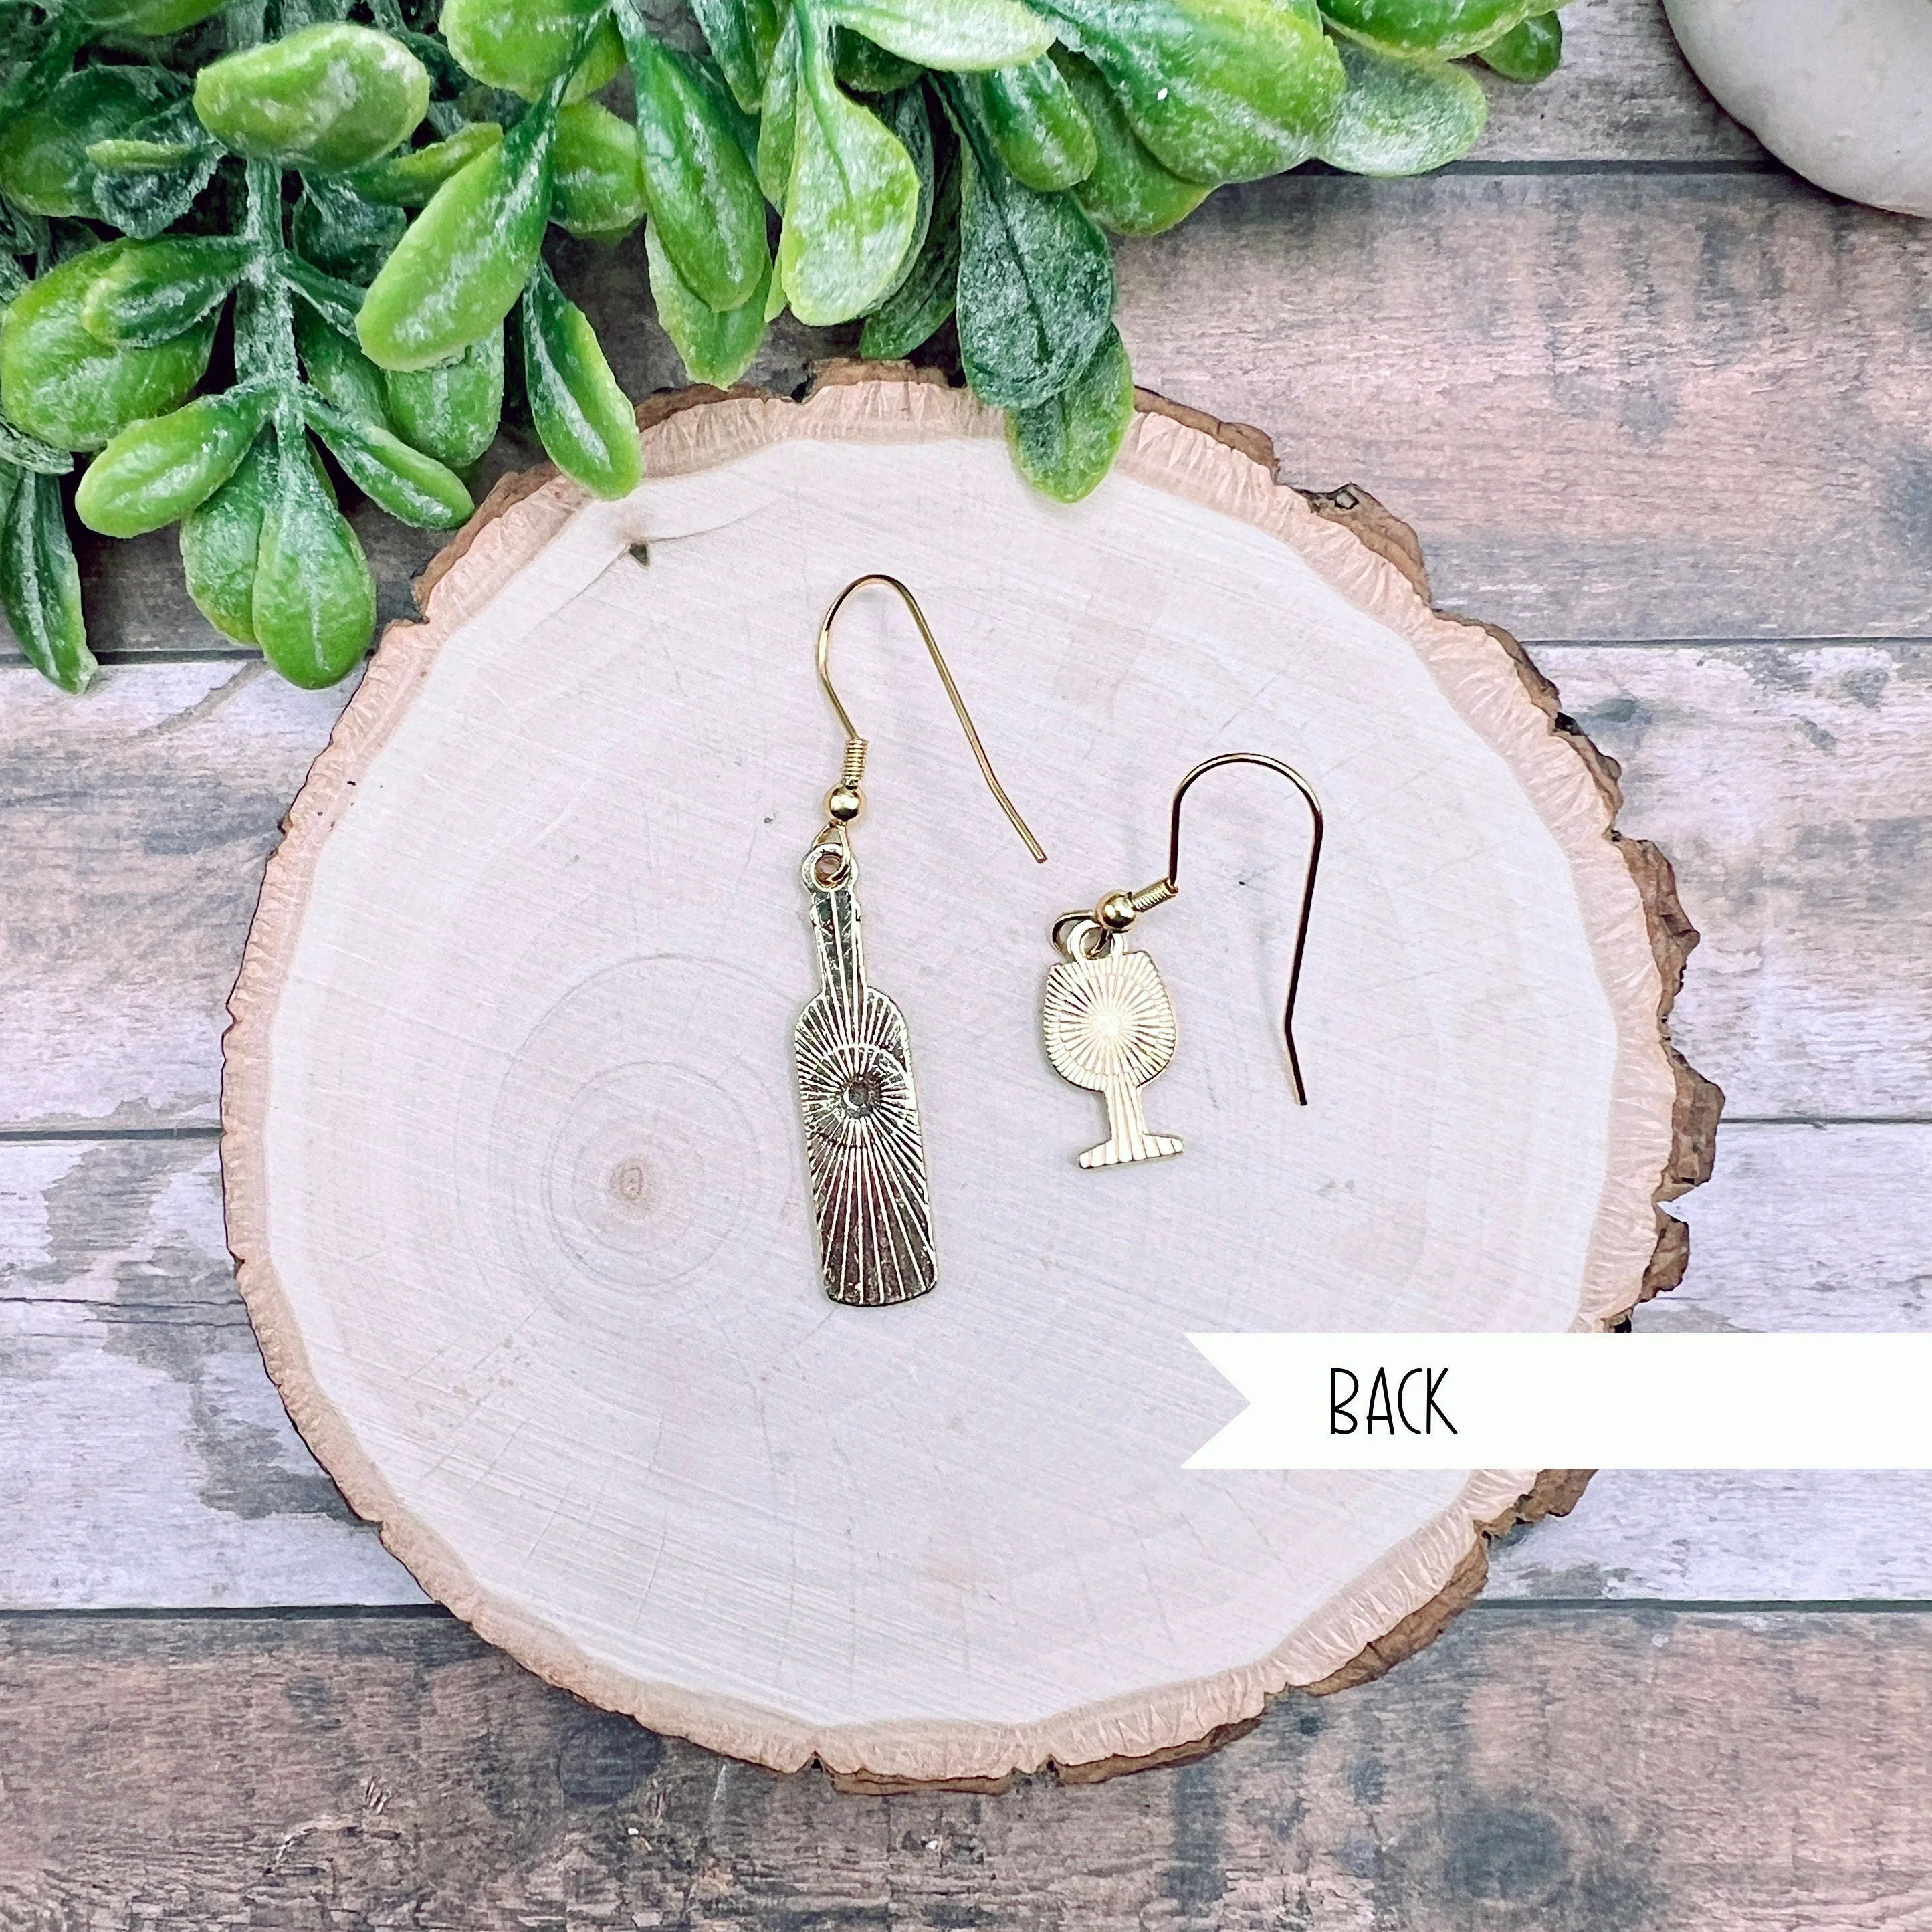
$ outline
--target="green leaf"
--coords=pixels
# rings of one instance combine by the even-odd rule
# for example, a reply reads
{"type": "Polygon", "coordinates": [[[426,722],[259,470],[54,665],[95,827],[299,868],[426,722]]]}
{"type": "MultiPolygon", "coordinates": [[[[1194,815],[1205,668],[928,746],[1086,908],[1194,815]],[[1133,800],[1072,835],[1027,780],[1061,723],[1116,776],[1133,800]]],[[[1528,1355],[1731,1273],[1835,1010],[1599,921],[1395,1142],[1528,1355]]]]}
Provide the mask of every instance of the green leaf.
{"type": "MultiPolygon", "coordinates": [[[[836,86],[822,26],[808,20],[801,32],[799,109],[778,257],[778,275],[794,312],[808,326],[830,325],[862,314],[893,286],[912,242],[920,202],[919,176],[904,146],[873,112],[847,98],[836,86]]],[[[804,11],[805,0],[794,0],[794,18],[804,11]]]]}
{"type": "Polygon", "coordinates": [[[332,326],[346,333],[357,333],[359,316],[369,298],[363,288],[325,273],[296,256],[284,254],[279,264],[283,278],[303,302],[332,326]]]}
{"type": "Polygon", "coordinates": [[[190,143],[129,138],[102,140],[88,143],[84,152],[95,169],[108,172],[152,172],[167,171],[194,160],[202,150],[190,143]]]}
{"type": "Polygon", "coordinates": [[[194,86],[194,109],[201,124],[232,150],[250,159],[325,172],[366,166],[408,138],[427,112],[430,94],[428,71],[413,53],[392,36],[368,27],[334,20],[318,23],[214,62],[200,70],[194,86]]]}
{"type": "Polygon", "coordinates": [[[941,177],[925,240],[900,285],[867,316],[860,337],[860,354],[867,359],[899,360],[908,356],[931,338],[953,312],[960,256],[959,214],[962,170],[958,149],[954,148],[941,177]]]}
{"type": "Polygon", "coordinates": [[[386,372],[385,381],[390,424],[408,443],[457,470],[466,470],[481,458],[494,438],[500,421],[504,397],[504,332],[500,325],[450,362],[418,370],[386,372]]]}
{"type": "Polygon", "coordinates": [[[220,151],[196,122],[178,76],[156,67],[101,64],[64,74],[0,132],[0,192],[20,211],[41,216],[104,219],[134,235],[151,236],[179,217],[208,179],[220,151]],[[109,164],[135,152],[142,157],[142,171],[130,175],[115,172],[109,164]]]}
{"type": "Polygon", "coordinates": [[[88,287],[80,307],[82,323],[98,340],[116,346],[149,347],[177,337],[214,311],[258,255],[256,244],[240,237],[171,237],[130,245],[88,287]]]}
{"type": "Polygon", "coordinates": [[[173,409],[190,394],[208,365],[215,330],[212,312],[182,334],[149,348],[118,347],[102,343],[88,330],[81,317],[85,301],[94,284],[141,243],[120,240],[70,257],[40,277],[13,300],[0,318],[0,407],[19,428],[46,443],[70,449],[98,449],[130,422],[173,409]]]}
{"type": "Polygon", "coordinates": [[[1122,100],[1135,133],[1169,170],[1186,178],[1211,184],[1265,177],[1309,160],[1337,109],[1345,82],[1340,60],[1312,13],[1277,0],[1034,0],[1039,10],[1059,28],[1062,39],[1092,62],[1122,100]]]}
{"type": "Polygon", "coordinates": [[[642,453],[633,408],[610,372],[594,332],[582,311],[564,297],[547,268],[539,268],[525,296],[523,311],[524,388],[533,420],[545,451],[565,473],[600,497],[620,498],[636,488],[642,476],[642,453]]]}
{"type": "Polygon", "coordinates": [[[384,373],[362,354],[352,338],[331,327],[311,310],[303,310],[295,316],[295,332],[302,365],[311,384],[337,410],[358,421],[389,429],[387,390],[384,373]]]}
{"type": "Polygon", "coordinates": [[[251,605],[252,627],[268,662],[284,676],[302,688],[321,688],[339,682],[363,656],[373,638],[376,614],[375,584],[356,533],[334,506],[316,475],[305,439],[297,428],[278,426],[274,485],[265,502],[251,605]]]}
{"type": "Polygon", "coordinates": [[[1561,64],[1562,32],[1560,14],[1553,11],[1526,19],[1514,28],[1478,50],[1478,57],[1501,76],[1519,84],[1534,84],[1548,77],[1561,64]]]}
{"type": "Polygon", "coordinates": [[[1090,62],[1065,49],[1056,49],[1052,57],[1087,114],[1096,140],[1096,158],[1092,170],[1072,191],[1085,213],[1103,227],[1124,235],[1148,236],[1169,230],[1190,214],[1213,190],[1210,187],[1177,176],[1162,165],[1135,134],[1120,104],[1090,62]]]}
{"type": "MultiPolygon", "coordinates": [[[[191,102],[184,99],[170,104],[130,130],[139,139],[126,145],[146,148],[154,155],[165,152],[180,154],[170,165],[124,171],[103,166],[96,160],[91,189],[94,214],[129,235],[145,239],[156,236],[184,216],[212,176],[222,154],[221,148],[202,130],[194,115],[191,102]]],[[[89,145],[89,160],[94,160],[95,144],[89,145]]]]}
{"type": "Polygon", "coordinates": [[[707,44],[730,91],[743,112],[756,115],[764,96],[766,76],[782,30],[777,0],[692,0],[692,8],[707,44]]]}
{"type": "Polygon", "coordinates": [[[318,395],[309,394],[302,398],[304,418],[350,478],[378,507],[407,524],[420,528],[454,528],[473,514],[474,502],[460,478],[441,463],[411,447],[386,428],[336,411],[318,395]]]}
{"type": "Polygon", "coordinates": [[[658,322],[677,350],[692,380],[725,389],[740,380],[750,366],[766,332],[766,308],[771,278],[769,266],[764,282],[739,309],[721,312],[714,310],[685,284],[656,234],[654,224],[646,222],[644,238],[650,286],[658,322]]]}
{"type": "Polygon", "coordinates": [[[935,196],[935,164],[934,134],[922,87],[914,86],[890,95],[880,104],[885,120],[913,161],[919,184],[919,199],[912,232],[896,279],[880,301],[889,300],[911,273],[922,250],[932,218],[935,196]]]}
{"type": "Polygon", "coordinates": [[[400,208],[364,200],[341,177],[308,177],[292,218],[292,241],[301,256],[321,270],[355,284],[364,285],[374,276],[405,230],[407,218],[400,208]]]}
{"type": "Polygon", "coordinates": [[[552,220],[574,236],[611,245],[632,232],[644,218],[646,203],[637,129],[599,104],[586,100],[560,109],[552,158],[552,220]]]}
{"type": "Polygon", "coordinates": [[[158,68],[103,64],[85,68],[64,75],[40,99],[0,130],[0,192],[26,212],[45,216],[91,218],[96,213],[92,191],[95,165],[87,152],[92,143],[130,134],[166,101],[173,80],[158,68]]]}
{"type": "Polygon", "coordinates": [[[1034,13],[1015,0],[827,0],[826,16],[885,49],[921,66],[946,70],[984,70],[1032,61],[1044,55],[1054,40],[1053,31],[1034,13]]]}
{"type": "Polygon", "coordinates": [[[494,121],[468,123],[442,140],[394,154],[342,177],[345,183],[366,202],[407,208],[420,207],[430,200],[438,188],[463,167],[498,144],[502,138],[502,128],[494,121]]]}
{"type": "Polygon", "coordinates": [[[733,126],[682,58],[663,49],[646,30],[634,9],[626,5],[618,16],[632,64],[644,196],[662,244],[677,264],[681,278],[716,310],[740,306],[763,279],[770,256],[764,197],[733,126]]]}
{"type": "Polygon", "coordinates": [[[527,112],[501,141],[446,180],[409,229],[371,285],[355,324],[362,347],[377,364],[392,370],[421,370],[446,360],[496,329],[518,300],[540,253],[550,204],[550,152],[554,137],[555,117],[538,107],[527,112]]]}
{"type": "Polygon", "coordinates": [[[1066,390],[1030,410],[1008,413],[1007,440],[1016,464],[1028,481],[1048,496],[1063,502],[1076,502],[1092,492],[1110,470],[1133,418],[1134,390],[1128,359],[1118,332],[1111,328],[1090,362],[1066,390]]]}
{"type": "Polygon", "coordinates": [[[796,8],[788,10],[768,70],[760,108],[755,171],[766,200],[782,212],[793,167],[800,92],[800,32],[796,8]]]}
{"type": "Polygon", "coordinates": [[[748,163],[756,175],[760,130],[757,112],[748,113],[740,106],[715,62],[704,57],[685,55],[682,60],[693,80],[703,88],[734,134],[748,163]]]}
{"type": "Polygon", "coordinates": [[[1397,56],[1430,56],[1447,60],[1478,52],[1509,34],[1525,21],[1552,11],[1552,0],[1322,0],[1322,11],[1335,28],[1378,51],[1397,56]]]}
{"type": "Polygon", "coordinates": [[[81,0],[74,10],[89,22],[98,34],[154,38],[173,34],[196,24],[218,10],[224,0],[81,0]]]}
{"type": "Polygon", "coordinates": [[[255,643],[253,600],[264,508],[273,483],[273,463],[266,437],[258,437],[230,478],[182,521],[179,542],[185,585],[196,607],[218,630],[239,642],[255,643]]]}
{"type": "Polygon", "coordinates": [[[18,475],[9,493],[0,530],[0,602],[25,658],[44,676],[70,694],[85,690],[98,668],[86,640],[78,572],[63,518],[59,486],[48,474],[18,475]]]}
{"type": "MultiPolygon", "coordinates": [[[[21,273],[19,264],[10,259],[12,256],[48,255],[52,243],[50,225],[46,218],[28,214],[0,195],[0,263],[18,278],[21,273]]],[[[6,298],[10,299],[13,291],[10,290],[6,298]]]]}
{"type": "Polygon", "coordinates": [[[438,24],[450,50],[466,71],[489,86],[513,91],[527,100],[536,100],[575,59],[580,64],[566,98],[576,99],[602,86],[621,69],[624,58],[616,29],[606,17],[583,53],[584,37],[604,8],[605,0],[444,0],[438,24]]]}
{"type": "Polygon", "coordinates": [[[29,436],[0,416],[0,466],[10,466],[32,473],[58,476],[70,472],[74,465],[71,454],[29,436]]]}
{"type": "Polygon", "coordinates": [[[1115,286],[1112,255],[1106,239],[1067,193],[1042,195],[1022,186],[1007,172],[982,134],[968,121],[961,124],[962,170],[956,319],[962,364],[971,387],[984,401],[1006,410],[1030,409],[1065,388],[1090,361],[1112,323],[1115,286]]]}
{"type": "Polygon", "coordinates": [[[848,92],[884,95],[896,93],[918,82],[923,70],[919,64],[890,52],[848,27],[834,27],[832,40],[836,79],[848,92]]]}
{"type": "Polygon", "coordinates": [[[261,382],[193,400],[172,412],[132,424],[115,436],[90,464],[76,493],[75,508],[82,523],[101,534],[124,539],[142,535],[178,520],[203,501],[233,472],[255,440],[275,397],[272,386],[261,382]]]}
{"type": "Polygon", "coordinates": [[[614,20],[608,15],[602,20],[587,48],[580,58],[561,98],[566,105],[592,96],[624,70],[626,58],[622,40],[614,20]]]}
{"type": "Polygon", "coordinates": [[[1051,192],[1076,185],[1092,171],[1099,157],[1095,131],[1089,116],[1052,59],[1044,57],[1029,64],[962,77],[958,97],[976,116],[1006,167],[1023,184],[1040,192],[1051,192]]]}
{"type": "Polygon", "coordinates": [[[1468,152],[1481,136],[1488,118],[1488,101],[1480,84],[1465,70],[1438,61],[1394,58],[1345,41],[1339,47],[1349,82],[1340,112],[1316,151],[1323,162],[1354,173],[1383,177],[1412,176],[1442,166],[1468,152]]]}

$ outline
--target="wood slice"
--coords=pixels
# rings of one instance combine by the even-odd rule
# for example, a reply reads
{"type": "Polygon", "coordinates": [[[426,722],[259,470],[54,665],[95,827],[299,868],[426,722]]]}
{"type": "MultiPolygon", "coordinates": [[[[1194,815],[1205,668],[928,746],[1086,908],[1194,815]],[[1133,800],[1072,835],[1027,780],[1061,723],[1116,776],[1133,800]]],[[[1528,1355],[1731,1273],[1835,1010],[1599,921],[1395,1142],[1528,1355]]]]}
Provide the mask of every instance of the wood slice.
{"type": "Polygon", "coordinates": [[[1181,1467],[1239,1403],[1185,1339],[1190,1331],[1602,1329],[1682,1270],[1682,1235],[1654,1204],[1707,1172],[1715,1094],[1672,1056],[1661,1024],[1690,943],[1660,858],[1616,840],[1614,782],[1508,639],[1430,610],[1413,537],[1364,497],[1308,500],[1275,482],[1266,440],[1146,398],[1114,476],[1080,506],[1047,503],[1016,478],[994,412],[932,381],[835,371],[802,403],[747,392],[641,410],[649,480],[616,505],[537,478],[505,488],[426,580],[424,624],[392,628],[296,802],[263,887],[226,1040],[224,1163],[230,1240],[265,1357],[309,1444],[425,1588],[536,1671],[652,1726],[781,1769],[818,1761],[854,1785],[991,1784],[1051,1763],[1076,1779],[1190,1755],[1239,1731],[1283,1688],[1341,1688],[1426,1642],[1480,1583],[1484,1533],[1575,1498],[1565,1472],[1205,1472],[1181,1467]],[[817,619],[848,579],[883,570],[916,590],[1006,782],[1052,857],[1034,867],[987,796],[898,600],[863,592],[837,634],[835,674],[873,750],[858,841],[871,977],[904,1012],[920,1083],[940,1274],[935,1292],[887,1310],[832,1306],[820,1294],[789,1048],[816,976],[798,874],[842,747],[812,666],[817,619]],[[1171,790],[1193,762],[1246,748],[1292,761],[1322,792],[1329,826],[1297,1029],[1312,1105],[1293,1106],[1276,1031],[1307,833],[1298,800],[1268,773],[1220,772],[1190,798],[1186,892],[1142,929],[1178,1010],[1180,1048],[1146,1102],[1185,1158],[1095,1174],[1075,1162],[1101,1130],[1096,1101],[1053,1076],[1037,1017],[1054,916],[1160,872],[1171,790]]]}

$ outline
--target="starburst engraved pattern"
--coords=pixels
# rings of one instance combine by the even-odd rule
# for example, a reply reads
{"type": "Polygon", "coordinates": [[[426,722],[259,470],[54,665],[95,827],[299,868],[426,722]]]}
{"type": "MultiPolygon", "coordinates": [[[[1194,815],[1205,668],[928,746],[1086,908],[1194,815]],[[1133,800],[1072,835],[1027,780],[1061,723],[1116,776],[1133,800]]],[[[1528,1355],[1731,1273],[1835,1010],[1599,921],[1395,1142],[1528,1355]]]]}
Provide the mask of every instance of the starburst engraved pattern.
{"type": "Polygon", "coordinates": [[[1090,1168],[1168,1157],[1183,1150],[1178,1138],[1154,1135],[1148,1131],[1138,1090],[1166,1068],[1175,1051],[1178,1031],[1172,1003],[1153,961],[1145,952],[1116,948],[1095,958],[1074,958],[1051,969],[1042,1008],[1046,1048],[1055,1070],[1071,1084],[1102,1094],[1108,1112],[1108,1141],[1080,1154],[1079,1164],[1090,1168]]]}
{"type": "Polygon", "coordinates": [[[904,1066],[885,1049],[864,1043],[825,1043],[808,1064],[801,1060],[800,1086],[808,1138],[824,1139],[840,1148],[896,1142],[918,1124],[910,1080],[904,1066]]]}
{"type": "Polygon", "coordinates": [[[813,872],[814,850],[805,874],[820,951],[822,989],[802,1012],[794,1033],[794,1052],[824,1292],[835,1302],[873,1307],[908,1301],[929,1291],[937,1280],[922,1142],[905,1022],[896,1004],[866,982],[850,859],[836,882],[828,886],[813,872]]]}

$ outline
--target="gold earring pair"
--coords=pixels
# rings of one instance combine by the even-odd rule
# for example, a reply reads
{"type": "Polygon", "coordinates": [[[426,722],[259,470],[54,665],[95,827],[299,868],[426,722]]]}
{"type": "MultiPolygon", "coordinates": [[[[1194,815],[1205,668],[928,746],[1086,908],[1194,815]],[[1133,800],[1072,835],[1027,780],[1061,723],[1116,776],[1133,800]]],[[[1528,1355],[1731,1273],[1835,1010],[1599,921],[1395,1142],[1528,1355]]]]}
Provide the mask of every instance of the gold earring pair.
{"type": "MultiPolygon", "coordinates": [[[[874,573],[850,583],[829,606],[817,634],[818,680],[847,738],[839,776],[825,797],[826,822],[805,853],[801,869],[818,957],[820,989],[800,1014],[794,1032],[794,1061],[824,1292],[832,1301],[862,1307],[896,1305],[925,1294],[938,1279],[922,1133],[905,1019],[895,1001],[869,983],[865,965],[851,829],[862,812],[866,746],[829,676],[832,626],[849,597],[869,584],[896,591],[914,621],[988,787],[1036,862],[1047,856],[1000,783],[934,637],[913,593],[895,578],[874,573]]],[[[1231,753],[1208,760],[1186,775],[1172,800],[1168,872],[1148,887],[1106,895],[1092,913],[1064,914],[1052,928],[1063,960],[1049,972],[1042,1009],[1046,1050],[1054,1069],[1073,1084],[1101,1093],[1108,1107],[1108,1139],[1078,1156],[1082,1168],[1112,1166],[1179,1154],[1180,1139],[1148,1132],[1138,1090],[1168,1064],[1178,1036],[1172,1002],[1150,956],[1122,943],[1138,918],[1178,894],[1180,809],[1189,788],[1208,771],[1233,763],[1258,764],[1292,780],[1307,801],[1315,822],[1282,1026],[1297,1101],[1306,1103],[1292,1029],[1323,831],[1321,810],[1312,788],[1291,767],[1259,754],[1231,753]]]]}

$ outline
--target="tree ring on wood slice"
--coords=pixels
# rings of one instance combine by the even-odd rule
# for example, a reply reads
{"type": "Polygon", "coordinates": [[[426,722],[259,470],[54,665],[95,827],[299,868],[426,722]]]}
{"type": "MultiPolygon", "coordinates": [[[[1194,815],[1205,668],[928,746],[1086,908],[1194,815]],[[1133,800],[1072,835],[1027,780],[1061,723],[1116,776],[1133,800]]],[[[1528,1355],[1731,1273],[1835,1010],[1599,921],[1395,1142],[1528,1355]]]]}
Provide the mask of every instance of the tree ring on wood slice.
{"type": "Polygon", "coordinates": [[[644,406],[647,481],[614,505],[537,477],[502,486],[425,579],[425,622],[392,628],[292,810],[250,934],[226,1046],[224,1165],[231,1244],[266,1360],[310,1446],[427,1590],[534,1670],[654,1727],[783,1770],[817,1760],[854,1788],[1000,1781],[1051,1764],[1076,1780],[1184,1758],[1239,1733],[1275,1694],[1358,1682],[1425,1642],[1480,1586],[1484,1536],[1576,1496],[1566,1472],[1213,1472],[1181,1468],[1240,1402],[1185,1340],[1189,1331],[1604,1329],[1682,1272],[1684,1234],[1656,1206],[1706,1174],[1718,1102],[1664,1034],[1690,932],[1655,850],[1614,835],[1615,782],[1511,640],[1430,610],[1411,535],[1358,492],[1311,500],[1275,482],[1262,439],[1144,396],[1114,476],[1072,508],[1031,495],[1011,468],[997,414],[910,371],[833,369],[806,400],[716,392],[644,406]],[[886,1312],[832,1307],[820,1292],[790,1041],[816,976],[797,873],[841,741],[814,682],[811,638],[831,595],[871,571],[914,586],[1010,786],[1054,859],[1038,871],[988,802],[895,598],[855,600],[841,688],[873,742],[864,842],[868,970],[906,1013],[925,1124],[940,1274],[938,1292],[886,1312]],[[1228,779],[1190,824],[1190,890],[1163,913],[1156,944],[1181,1044],[1154,1092],[1186,1159],[1084,1173],[1094,1102],[1048,1065],[1038,1016],[1057,914],[1159,863],[1172,784],[1196,761],[1230,748],[1288,758],[1322,793],[1330,827],[1297,1020],[1312,1106],[1294,1106],[1276,1030],[1306,834],[1272,786],[1228,779]]]}

